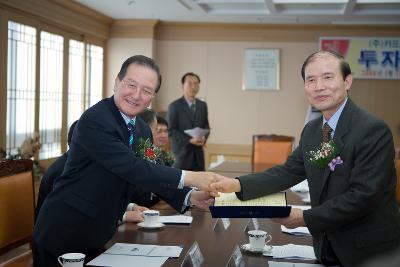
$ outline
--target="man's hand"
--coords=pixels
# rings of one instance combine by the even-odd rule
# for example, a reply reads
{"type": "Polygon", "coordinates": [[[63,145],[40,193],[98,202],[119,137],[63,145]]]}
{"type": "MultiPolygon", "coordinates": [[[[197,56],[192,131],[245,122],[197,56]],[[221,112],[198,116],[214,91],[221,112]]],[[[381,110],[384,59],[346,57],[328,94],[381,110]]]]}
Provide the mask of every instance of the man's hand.
{"type": "Polygon", "coordinates": [[[217,190],[210,188],[210,184],[214,183],[228,179],[233,180],[230,178],[228,178],[218,174],[210,172],[200,172],[186,171],[186,177],[185,175],[184,185],[186,186],[199,188],[197,189],[205,191],[210,191],[211,196],[218,196],[217,191],[217,190]]]}
{"type": "Polygon", "coordinates": [[[144,220],[144,218],[142,212],[138,211],[126,211],[125,218],[124,222],[135,222],[135,223],[139,222],[143,222],[144,220]]]}
{"type": "Polygon", "coordinates": [[[135,204],[133,208],[133,211],[142,212],[146,210],[148,210],[148,208],[146,207],[135,204]]]}
{"type": "Polygon", "coordinates": [[[240,192],[241,190],[241,188],[240,183],[238,179],[229,178],[221,176],[224,178],[220,178],[219,181],[215,182],[210,185],[211,190],[219,192],[227,193],[236,192],[240,192]]]}
{"type": "Polygon", "coordinates": [[[211,192],[193,190],[190,195],[190,203],[201,209],[205,210],[209,209],[207,208],[214,203],[214,199],[210,193],[211,192]]]}
{"type": "Polygon", "coordinates": [[[292,208],[289,216],[285,218],[273,219],[274,222],[281,224],[285,226],[290,229],[297,228],[295,227],[305,226],[305,222],[303,216],[303,210],[295,208],[292,208]]]}
{"type": "Polygon", "coordinates": [[[190,139],[189,142],[190,143],[193,145],[198,146],[203,146],[205,142],[205,137],[197,138],[194,137],[190,139]]]}

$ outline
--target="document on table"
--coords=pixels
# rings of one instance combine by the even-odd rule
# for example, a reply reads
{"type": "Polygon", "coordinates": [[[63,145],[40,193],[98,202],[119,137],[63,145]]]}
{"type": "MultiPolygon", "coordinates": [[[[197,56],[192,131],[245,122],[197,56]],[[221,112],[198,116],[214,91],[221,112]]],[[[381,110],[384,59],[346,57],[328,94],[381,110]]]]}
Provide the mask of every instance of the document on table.
{"type": "Polygon", "coordinates": [[[171,246],[149,245],[137,244],[119,243],[115,243],[114,245],[104,252],[104,254],[123,255],[137,256],[160,257],[179,257],[180,254],[183,248],[179,246],[171,246]]]}
{"type": "Polygon", "coordinates": [[[299,227],[292,229],[290,229],[282,225],[281,226],[281,231],[285,233],[288,233],[293,235],[302,236],[311,236],[311,235],[308,228],[306,227],[299,227]]]}
{"type": "Polygon", "coordinates": [[[89,266],[101,266],[124,267],[141,266],[152,267],[161,267],[168,259],[168,257],[153,257],[141,256],[121,255],[107,254],[103,253],[88,263],[86,264],[89,266]]]}
{"type": "Polygon", "coordinates": [[[170,224],[168,223],[175,224],[188,224],[192,223],[193,219],[193,217],[192,216],[180,215],[172,215],[170,216],[159,216],[158,221],[165,224],[170,224]]]}
{"type": "Polygon", "coordinates": [[[194,128],[185,130],[184,131],[185,133],[192,137],[196,138],[200,138],[204,136],[209,133],[210,129],[205,129],[197,127],[194,128]]]}
{"type": "Polygon", "coordinates": [[[215,198],[215,201],[214,206],[286,206],[286,195],[283,191],[278,193],[272,194],[262,197],[250,200],[243,201],[237,198],[236,194],[234,193],[220,193],[220,196],[215,198]]]}
{"type": "Polygon", "coordinates": [[[297,259],[316,260],[316,258],[313,247],[311,246],[302,245],[286,244],[288,245],[278,246],[273,246],[273,250],[266,251],[262,254],[265,256],[272,256],[273,258],[288,259],[297,259]]]}
{"type": "Polygon", "coordinates": [[[179,257],[183,247],[177,246],[168,246],[150,245],[134,244],[120,243],[116,243],[105,252],[88,263],[87,265],[94,266],[103,266],[124,267],[139,266],[154,267],[158,267],[162,266],[169,257],[179,257]]]}
{"type": "Polygon", "coordinates": [[[324,265],[320,264],[301,263],[286,262],[282,262],[268,261],[268,263],[269,267],[324,267],[324,265]]]}

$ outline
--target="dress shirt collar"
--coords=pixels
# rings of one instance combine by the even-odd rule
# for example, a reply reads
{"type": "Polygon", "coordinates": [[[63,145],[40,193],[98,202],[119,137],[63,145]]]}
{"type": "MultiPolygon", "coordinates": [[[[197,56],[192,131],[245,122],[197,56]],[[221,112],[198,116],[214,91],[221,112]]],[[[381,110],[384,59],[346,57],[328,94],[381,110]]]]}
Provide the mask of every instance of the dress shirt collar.
{"type": "Polygon", "coordinates": [[[346,97],[339,109],[338,109],[332,117],[328,120],[326,120],[323,116],[323,120],[322,127],[327,122],[330,127],[332,128],[332,132],[331,134],[332,138],[333,138],[338,121],[344,108],[348,98],[346,97]]]}
{"type": "Polygon", "coordinates": [[[185,100],[189,107],[191,107],[191,105],[196,103],[196,99],[195,98],[193,102],[191,102],[187,99],[184,97],[185,100]]]}
{"type": "Polygon", "coordinates": [[[120,111],[120,113],[122,116],[126,124],[127,124],[132,120],[135,122],[136,120],[136,116],[133,118],[132,119],[126,115],[120,111]]]}

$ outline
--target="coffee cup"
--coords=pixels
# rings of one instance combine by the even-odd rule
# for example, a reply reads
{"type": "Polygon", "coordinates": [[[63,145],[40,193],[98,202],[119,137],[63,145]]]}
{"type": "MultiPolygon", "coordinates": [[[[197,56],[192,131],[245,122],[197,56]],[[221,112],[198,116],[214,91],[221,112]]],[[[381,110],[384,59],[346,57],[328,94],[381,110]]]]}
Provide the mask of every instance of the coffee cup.
{"type": "Polygon", "coordinates": [[[79,253],[67,253],[58,257],[58,262],[64,267],[83,267],[84,265],[85,254],[79,253]]]}
{"type": "Polygon", "coordinates": [[[149,226],[154,225],[158,223],[159,211],[155,210],[145,210],[144,212],[143,210],[144,221],[144,225],[149,226]]]}
{"type": "Polygon", "coordinates": [[[263,250],[266,243],[270,242],[272,240],[272,236],[265,231],[261,230],[250,230],[252,231],[248,231],[249,237],[250,250],[263,250]]]}

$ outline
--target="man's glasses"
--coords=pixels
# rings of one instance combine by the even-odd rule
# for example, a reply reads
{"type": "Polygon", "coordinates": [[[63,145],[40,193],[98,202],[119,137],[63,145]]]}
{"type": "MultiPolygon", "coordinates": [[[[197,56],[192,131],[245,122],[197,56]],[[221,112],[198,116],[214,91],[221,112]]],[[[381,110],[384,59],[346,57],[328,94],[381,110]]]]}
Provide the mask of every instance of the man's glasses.
{"type": "Polygon", "coordinates": [[[128,89],[134,92],[136,92],[138,89],[140,93],[143,97],[150,98],[154,96],[155,95],[155,91],[153,89],[145,87],[139,87],[134,81],[128,80],[129,81],[122,80],[122,81],[128,89]]]}

